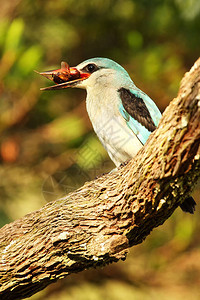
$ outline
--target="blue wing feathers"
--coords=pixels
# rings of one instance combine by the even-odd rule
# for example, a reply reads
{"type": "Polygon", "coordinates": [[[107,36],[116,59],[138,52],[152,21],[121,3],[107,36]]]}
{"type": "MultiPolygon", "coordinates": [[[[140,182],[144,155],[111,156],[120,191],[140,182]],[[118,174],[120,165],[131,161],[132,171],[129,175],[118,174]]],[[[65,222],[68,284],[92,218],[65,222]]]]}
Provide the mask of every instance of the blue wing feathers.
{"type": "MultiPolygon", "coordinates": [[[[134,133],[138,138],[143,145],[147,140],[151,132],[142,125],[129,114],[125,109],[122,103],[122,101],[119,106],[119,110],[121,114],[126,121],[127,125],[134,133]]],[[[145,104],[148,109],[152,119],[155,125],[158,126],[159,121],[162,115],[156,105],[150,97],[143,92],[137,88],[129,90],[135,97],[142,98],[145,104]]]]}

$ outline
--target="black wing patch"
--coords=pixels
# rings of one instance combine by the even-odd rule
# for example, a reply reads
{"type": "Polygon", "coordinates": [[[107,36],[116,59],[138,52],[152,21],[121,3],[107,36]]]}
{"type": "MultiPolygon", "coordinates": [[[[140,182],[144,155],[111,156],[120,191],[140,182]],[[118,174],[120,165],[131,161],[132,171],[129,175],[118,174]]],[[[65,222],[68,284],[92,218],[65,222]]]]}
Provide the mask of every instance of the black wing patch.
{"type": "Polygon", "coordinates": [[[117,91],[119,91],[122,102],[123,105],[125,109],[131,116],[132,117],[140,123],[148,130],[151,132],[153,132],[156,128],[155,124],[151,116],[145,103],[142,98],[138,97],[137,97],[133,94],[127,89],[123,88],[121,88],[117,91]]]}

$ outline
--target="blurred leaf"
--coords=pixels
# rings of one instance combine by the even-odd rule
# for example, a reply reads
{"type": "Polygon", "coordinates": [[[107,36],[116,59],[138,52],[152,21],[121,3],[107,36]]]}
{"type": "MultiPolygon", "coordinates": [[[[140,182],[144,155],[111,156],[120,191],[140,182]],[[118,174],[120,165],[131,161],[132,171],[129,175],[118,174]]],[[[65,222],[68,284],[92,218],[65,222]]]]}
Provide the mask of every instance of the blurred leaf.
{"type": "Polygon", "coordinates": [[[4,211],[0,210],[0,228],[3,227],[3,226],[11,221],[9,217],[8,216],[4,211]]]}
{"type": "Polygon", "coordinates": [[[141,49],[143,44],[143,38],[140,32],[138,31],[130,31],[127,36],[127,38],[129,45],[132,49],[134,51],[141,49]]]}
{"type": "Polygon", "coordinates": [[[160,52],[160,48],[158,47],[154,47],[156,48],[151,48],[151,50],[149,51],[144,59],[144,63],[143,66],[144,70],[144,74],[148,80],[154,80],[158,75],[162,69],[162,57],[159,52],[160,52]]]}
{"type": "Polygon", "coordinates": [[[37,45],[33,45],[24,52],[19,59],[16,66],[16,72],[19,72],[24,76],[28,75],[29,73],[33,72],[34,69],[37,68],[42,57],[42,49],[41,47],[37,45]]]}
{"type": "Polygon", "coordinates": [[[16,19],[14,19],[8,29],[7,35],[6,36],[4,50],[5,52],[9,51],[13,51],[17,53],[18,53],[20,48],[22,37],[24,30],[24,21],[20,18],[16,19]]]}
{"type": "Polygon", "coordinates": [[[70,139],[75,139],[79,137],[83,134],[85,133],[85,127],[83,121],[75,115],[72,115],[71,113],[71,115],[60,118],[54,121],[50,124],[49,123],[48,128],[49,134],[52,136],[50,137],[57,140],[63,140],[66,142],[72,140],[70,139]]]}
{"type": "Polygon", "coordinates": [[[127,19],[132,18],[134,13],[135,13],[135,8],[134,1],[129,0],[123,1],[123,0],[115,1],[115,2],[113,6],[113,14],[117,16],[122,19],[127,19]]]}
{"type": "Polygon", "coordinates": [[[179,247],[183,248],[187,247],[191,240],[193,236],[193,234],[195,227],[195,221],[190,217],[192,216],[185,216],[184,219],[184,221],[177,222],[175,230],[175,239],[179,247]]]}
{"type": "Polygon", "coordinates": [[[0,20],[0,46],[1,48],[4,44],[6,35],[7,34],[8,26],[9,23],[7,19],[4,19],[0,20]]]}
{"type": "Polygon", "coordinates": [[[200,13],[200,1],[194,0],[175,0],[183,17],[188,20],[192,20],[197,17],[200,13]]]}
{"type": "Polygon", "coordinates": [[[167,30],[168,30],[173,26],[175,21],[174,19],[174,15],[172,7],[167,3],[160,5],[156,6],[153,12],[152,22],[154,29],[158,32],[156,33],[161,34],[165,36],[168,32],[167,30]]]}
{"type": "Polygon", "coordinates": [[[90,135],[79,148],[77,151],[77,163],[81,168],[85,170],[97,168],[102,165],[105,155],[105,151],[103,147],[100,142],[96,136],[90,135]]]}
{"type": "Polygon", "coordinates": [[[67,49],[70,49],[77,45],[79,38],[78,34],[75,28],[70,24],[64,20],[56,18],[55,18],[47,20],[47,21],[43,27],[42,32],[42,38],[41,43],[48,46],[50,52],[51,48],[64,47],[67,49]]]}

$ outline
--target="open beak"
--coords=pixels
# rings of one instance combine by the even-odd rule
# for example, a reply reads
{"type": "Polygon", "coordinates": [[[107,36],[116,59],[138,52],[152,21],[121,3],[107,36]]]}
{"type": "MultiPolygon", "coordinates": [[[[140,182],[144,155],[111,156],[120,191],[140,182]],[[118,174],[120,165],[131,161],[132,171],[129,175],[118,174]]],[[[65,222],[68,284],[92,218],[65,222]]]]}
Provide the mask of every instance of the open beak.
{"type": "Polygon", "coordinates": [[[39,89],[42,90],[55,90],[62,89],[66,88],[71,87],[77,84],[77,83],[86,79],[90,76],[90,74],[82,72],[77,69],[73,67],[69,67],[69,65],[65,62],[61,62],[61,68],[59,69],[43,72],[36,72],[52,81],[56,83],[57,84],[49,87],[41,88],[39,89]]]}

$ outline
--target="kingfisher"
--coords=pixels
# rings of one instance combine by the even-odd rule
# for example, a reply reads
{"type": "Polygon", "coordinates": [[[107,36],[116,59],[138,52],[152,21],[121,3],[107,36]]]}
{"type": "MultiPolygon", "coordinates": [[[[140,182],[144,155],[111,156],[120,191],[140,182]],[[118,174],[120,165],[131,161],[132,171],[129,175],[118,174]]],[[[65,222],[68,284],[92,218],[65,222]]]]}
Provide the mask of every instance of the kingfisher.
{"type": "MultiPolygon", "coordinates": [[[[143,146],[147,140],[149,136],[157,127],[162,115],[158,108],[152,99],[135,85],[128,73],[123,67],[111,59],[105,58],[93,58],[84,61],[75,67],[70,67],[66,62],[62,62],[60,69],[39,73],[57,84],[40,90],[51,90],[64,89],[69,87],[76,88],[86,89],[87,93],[86,102],[86,108],[95,132],[108,153],[111,159],[117,167],[134,157],[143,146]]],[[[180,205],[183,211],[193,213],[195,208],[195,202],[191,196],[180,205]]]]}

